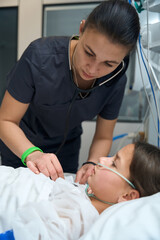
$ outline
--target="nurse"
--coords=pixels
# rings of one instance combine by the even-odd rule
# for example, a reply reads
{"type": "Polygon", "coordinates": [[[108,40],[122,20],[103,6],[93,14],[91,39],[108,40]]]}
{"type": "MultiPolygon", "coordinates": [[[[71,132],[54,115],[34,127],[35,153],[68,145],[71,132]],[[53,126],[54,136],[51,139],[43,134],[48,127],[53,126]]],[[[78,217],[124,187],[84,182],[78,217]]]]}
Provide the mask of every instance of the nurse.
{"type": "Polygon", "coordinates": [[[87,163],[81,167],[77,174],[76,180],[81,183],[85,183],[99,157],[108,155],[111,147],[113,132],[117,119],[124,93],[126,81],[125,69],[127,68],[129,52],[135,47],[140,30],[139,19],[135,9],[129,4],[120,0],[104,1],[97,7],[92,12],[87,19],[81,22],[79,32],[79,36],[67,37],[53,37],[41,38],[31,43],[25,51],[20,59],[8,75],[8,86],[3,99],[0,110],[0,149],[3,165],[10,166],[15,168],[26,165],[35,173],[42,173],[54,180],[58,177],[63,177],[63,172],[76,173],[78,168],[78,160],[80,145],[80,137],[82,133],[81,123],[86,120],[90,120],[97,116],[95,134],[89,152],[87,163]]]}

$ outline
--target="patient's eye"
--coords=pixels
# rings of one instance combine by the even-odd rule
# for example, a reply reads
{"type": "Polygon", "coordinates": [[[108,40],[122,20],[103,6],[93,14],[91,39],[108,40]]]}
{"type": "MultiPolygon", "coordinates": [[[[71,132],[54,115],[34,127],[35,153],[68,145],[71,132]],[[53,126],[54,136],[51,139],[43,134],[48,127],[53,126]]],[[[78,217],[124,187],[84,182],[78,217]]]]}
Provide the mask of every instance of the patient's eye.
{"type": "Polygon", "coordinates": [[[115,162],[115,160],[112,161],[112,166],[115,167],[116,167],[115,162]]]}

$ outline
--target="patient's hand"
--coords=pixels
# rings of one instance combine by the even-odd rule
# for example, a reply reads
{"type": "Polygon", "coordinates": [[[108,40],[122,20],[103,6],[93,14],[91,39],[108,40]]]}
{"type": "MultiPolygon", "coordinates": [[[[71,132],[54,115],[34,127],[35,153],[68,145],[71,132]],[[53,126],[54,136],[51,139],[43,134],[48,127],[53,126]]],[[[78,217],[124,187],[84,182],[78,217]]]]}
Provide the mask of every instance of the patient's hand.
{"type": "Polygon", "coordinates": [[[75,182],[79,182],[80,184],[84,184],[86,183],[88,178],[94,171],[95,166],[91,164],[87,164],[83,166],[77,171],[75,182]]]}
{"type": "Polygon", "coordinates": [[[42,173],[48,177],[50,177],[52,180],[56,180],[59,176],[60,177],[64,178],[63,170],[59,161],[55,154],[49,153],[43,153],[39,151],[34,151],[34,152],[28,155],[26,159],[26,163],[28,168],[32,171],[37,174],[42,173]]]}

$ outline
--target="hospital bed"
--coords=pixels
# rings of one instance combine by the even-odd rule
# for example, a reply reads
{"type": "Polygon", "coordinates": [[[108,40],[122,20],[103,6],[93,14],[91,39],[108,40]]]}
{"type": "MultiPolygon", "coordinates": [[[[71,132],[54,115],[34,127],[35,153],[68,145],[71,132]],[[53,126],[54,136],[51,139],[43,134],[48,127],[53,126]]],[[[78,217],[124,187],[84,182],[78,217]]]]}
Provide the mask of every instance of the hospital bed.
{"type": "MultiPolygon", "coordinates": [[[[94,223],[90,225],[89,230],[78,240],[153,240],[160,240],[160,192],[151,196],[120,203],[112,206],[105,210],[97,219],[94,223]]],[[[45,202],[47,199],[47,195],[50,195],[50,190],[52,187],[52,182],[42,174],[38,175],[38,177],[31,172],[27,172],[26,178],[22,177],[19,185],[18,186],[19,190],[16,194],[22,205],[25,198],[29,197],[31,201],[35,201],[34,200],[35,191],[40,193],[36,206],[38,208],[37,204],[42,201],[44,202],[43,207],[40,203],[40,209],[42,212],[42,219],[43,219],[46,213],[47,208],[45,202]],[[30,180],[30,186],[32,182],[36,185],[36,189],[27,189],[26,181],[28,181],[28,186],[30,180]],[[40,181],[44,184],[39,185],[40,181]],[[22,190],[23,194],[20,194],[22,190]],[[29,177],[32,175],[32,178],[29,177]]],[[[33,211],[31,211],[29,215],[28,208],[26,208],[26,214],[22,213],[25,216],[21,216],[20,220],[18,223],[18,229],[27,230],[27,225],[25,223],[32,224],[32,221],[28,221],[27,218],[33,219],[33,227],[30,228],[36,233],[35,224],[35,218],[32,218],[33,211]],[[24,225],[22,224],[21,219],[25,219],[24,225]]],[[[15,185],[13,183],[13,187],[16,186],[16,178],[12,175],[16,174],[18,180],[18,173],[11,169],[11,173],[12,173],[10,178],[7,177],[6,180],[10,184],[15,180],[15,185]]],[[[11,200],[7,203],[7,201],[1,201],[1,204],[7,204],[7,208],[6,209],[12,208],[15,203],[11,200]]],[[[76,240],[71,237],[65,239],[63,234],[61,237],[58,232],[54,232],[53,236],[57,235],[59,240],[67,240],[71,239],[76,240]]],[[[15,193],[15,188],[12,188],[12,192],[7,193],[6,190],[2,193],[6,195],[7,200],[7,194],[11,195],[15,193]]],[[[41,231],[46,222],[44,219],[44,224],[42,220],[36,227],[41,226],[41,231]]],[[[42,239],[50,239],[55,240],[47,237],[47,232],[42,239]]],[[[0,221],[5,222],[5,216],[2,215],[4,219],[0,218],[0,221]]],[[[66,194],[68,194],[67,185],[63,187],[66,189],[66,194]]],[[[84,215],[84,220],[87,221],[88,216],[84,215]]],[[[79,225],[78,219],[76,216],[76,225],[79,225]]],[[[23,239],[28,240],[26,237],[28,233],[26,231],[26,235],[23,239]]],[[[50,205],[48,214],[50,215],[51,207],[50,205]]],[[[19,169],[19,171],[27,171],[24,169],[19,169]]],[[[54,188],[54,191],[60,191],[57,189],[54,188]]],[[[55,215],[52,220],[53,221],[57,215],[55,215]]],[[[5,231],[4,227],[1,232],[5,231]]],[[[72,220],[75,219],[72,215],[72,220]]],[[[61,208],[62,204],[58,206],[61,208]]],[[[77,208],[75,204],[75,211],[77,208]]],[[[69,174],[64,175],[67,177],[69,174]]],[[[1,211],[1,205],[0,207],[0,213],[1,211]]],[[[7,216],[7,210],[5,214],[7,216]]],[[[73,178],[75,176],[72,174],[73,178]]],[[[67,204],[67,201],[64,203],[67,204]]],[[[0,178],[1,181],[1,175],[0,178]]]]}

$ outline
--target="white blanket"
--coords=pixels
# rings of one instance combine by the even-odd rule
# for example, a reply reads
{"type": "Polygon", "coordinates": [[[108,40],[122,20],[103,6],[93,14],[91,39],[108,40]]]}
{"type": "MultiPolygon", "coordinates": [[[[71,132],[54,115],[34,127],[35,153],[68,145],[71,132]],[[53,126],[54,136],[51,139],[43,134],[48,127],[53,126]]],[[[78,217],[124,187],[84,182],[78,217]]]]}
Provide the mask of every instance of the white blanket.
{"type": "Polygon", "coordinates": [[[76,240],[83,234],[87,232],[99,215],[96,209],[92,205],[84,190],[86,186],[82,185],[74,186],[73,179],[69,178],[65,180],[58,178],[55,182],[46,177],[42,174],[36,175],[28,169],[24,168],[12,169],[14,168],[1,166],[0,167],[0,233],[13,229],[15,238],[17,240],[56,240],[71,239],[76,240]]]}

